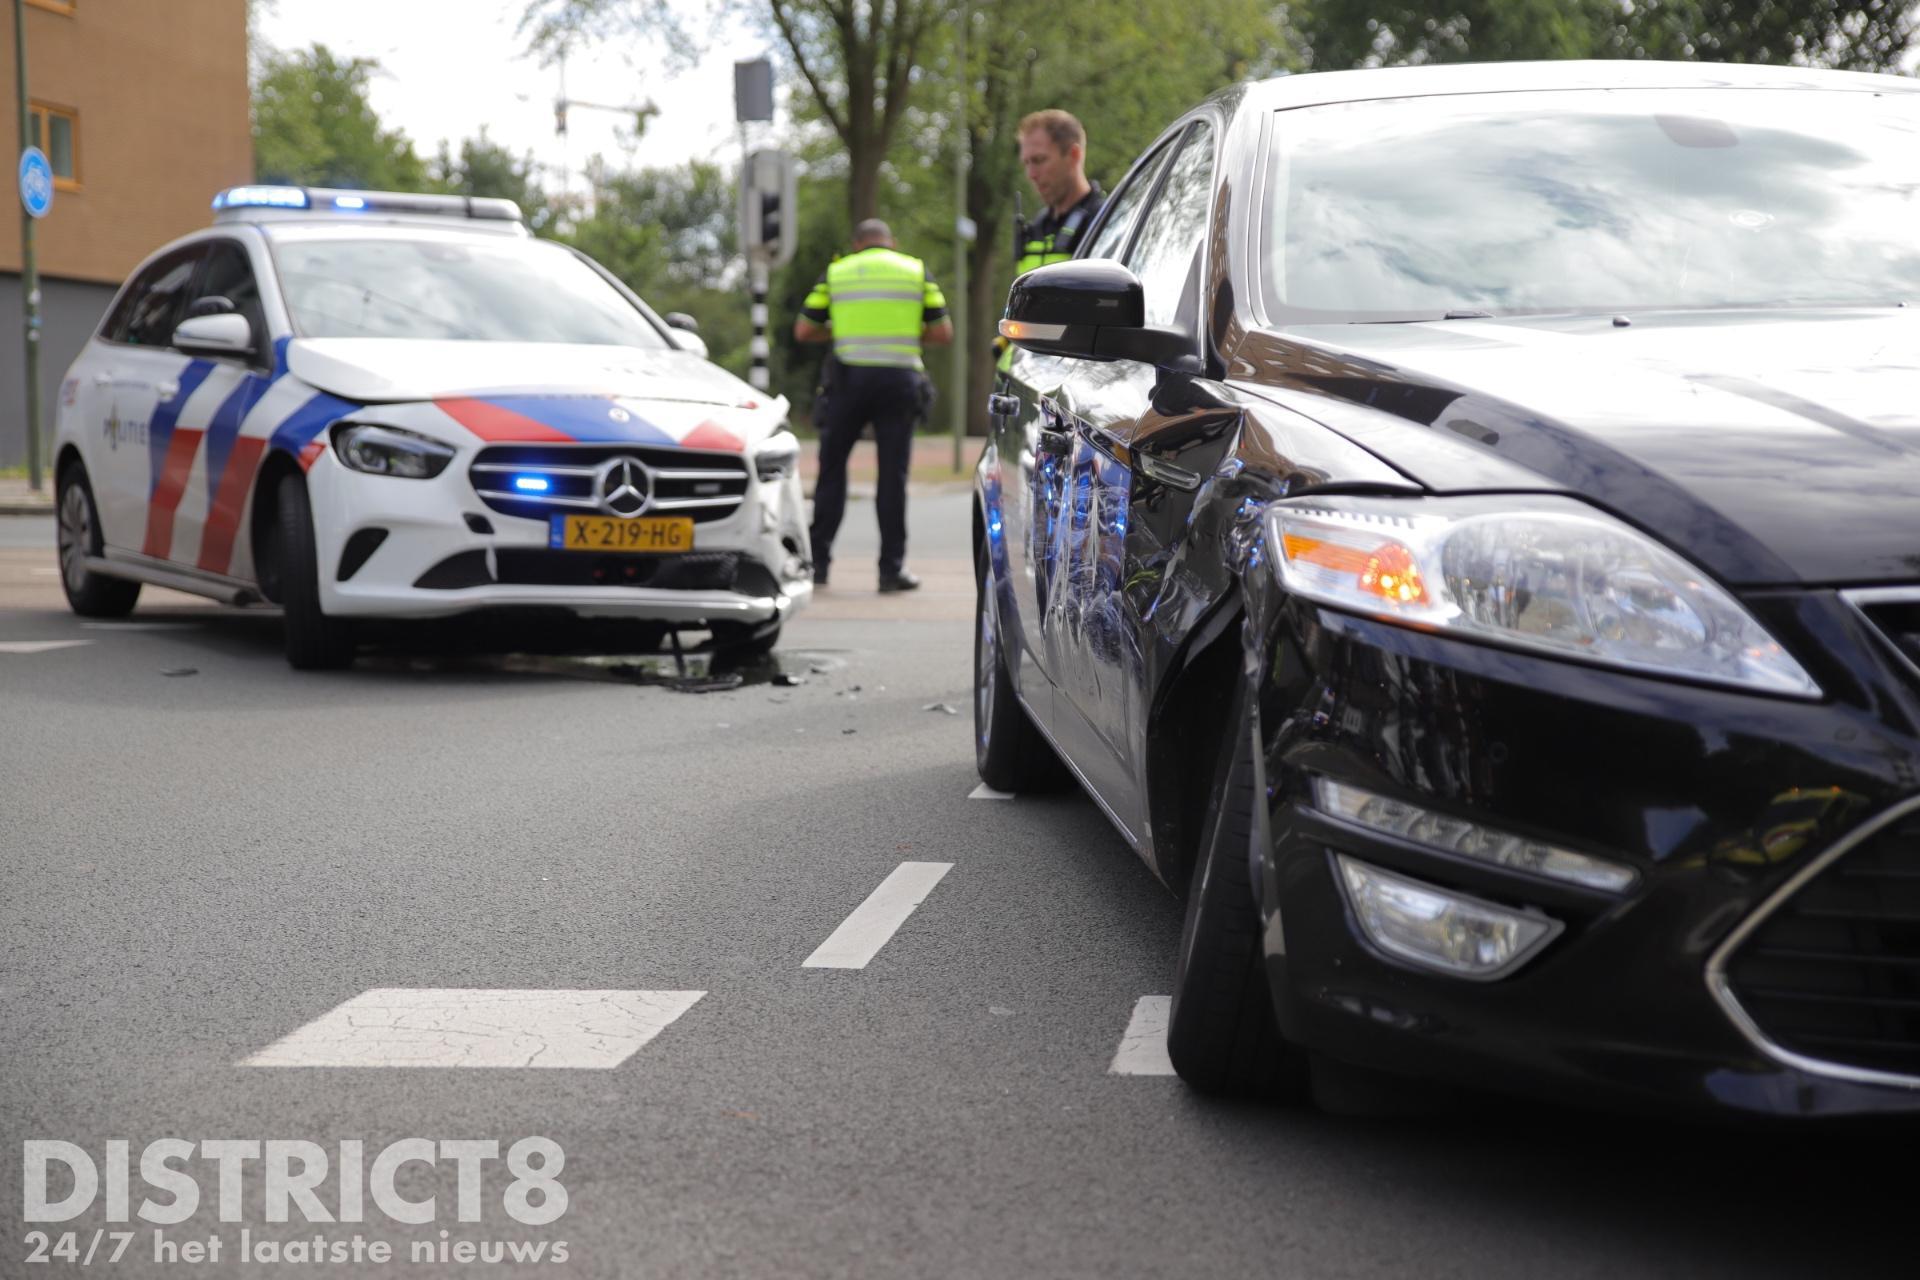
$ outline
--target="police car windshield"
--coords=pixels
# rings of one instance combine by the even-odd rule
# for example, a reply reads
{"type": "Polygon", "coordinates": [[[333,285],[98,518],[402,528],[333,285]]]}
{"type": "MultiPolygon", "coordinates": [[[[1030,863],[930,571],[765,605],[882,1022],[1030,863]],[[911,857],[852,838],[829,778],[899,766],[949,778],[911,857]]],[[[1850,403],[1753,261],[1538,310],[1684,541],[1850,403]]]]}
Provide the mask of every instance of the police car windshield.
{"type": "Polygon", "coordinates": [[[1515,93],[1360,102],[1281,112],[1271,159],[1265,266],[1280,322],[1434,319],[1457,315],[1896,303],[1920,293],[1920,95],[1839,91],[1730,89],[1726,90],[1515,93]]]}
{"type": "Polygon", "coordinates": [[[428,339],[613,345],[666,349],[669,345],[641,313],[591,268],[561,247],[533,240],[464,238],[426,235],[385,238],[360,235],[276,236],[274,251],[282,291],[297,332],[303,337],[428,339]]]}

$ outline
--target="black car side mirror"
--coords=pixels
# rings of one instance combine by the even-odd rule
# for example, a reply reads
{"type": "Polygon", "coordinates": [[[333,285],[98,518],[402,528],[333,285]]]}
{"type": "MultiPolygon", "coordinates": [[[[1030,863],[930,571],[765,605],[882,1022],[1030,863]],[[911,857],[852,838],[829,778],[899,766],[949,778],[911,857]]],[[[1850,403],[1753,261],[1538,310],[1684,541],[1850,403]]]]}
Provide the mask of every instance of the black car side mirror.
{"type": "Polygon", "coordinates": [[[1038,353],[1106,361],[1125,359],[1165,366],[1183,366],[1195,360],[1195,338],[1179,328],[1145,324],[1143,289],[1137,277],[1125,266],[1111,259],[1080,259],[1041,267],[1017,277],[1011,288],[999,333],[1020,347],[1038,353]]]}

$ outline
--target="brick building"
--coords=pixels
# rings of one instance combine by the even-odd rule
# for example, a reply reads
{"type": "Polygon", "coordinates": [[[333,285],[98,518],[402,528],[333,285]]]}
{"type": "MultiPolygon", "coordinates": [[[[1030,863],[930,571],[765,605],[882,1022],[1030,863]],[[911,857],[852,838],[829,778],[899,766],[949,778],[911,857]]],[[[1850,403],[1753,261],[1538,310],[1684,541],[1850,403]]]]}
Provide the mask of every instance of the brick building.
{"type": "MultiPolygon", "coordinates": [[[[30,107],[38,144],[53,163],[57,184],[52,208],[36,230],[44,328],[40,364],[43,444],[50,435],[53,399],[65,370],[98,323],[119,284],[140,260],[166,240],[209,223],[214,192],[249,180],[252,172],[246,0],[24,0],[30,107]]],[[[20,202],[10,189],[4,204],[15,216],[0,219],[0,467],[25,461],[24,353],[22,340],[20,202]]],[[[0,129],[8,158],[18,156],[13,0],[0,0],[0,129]]]]}

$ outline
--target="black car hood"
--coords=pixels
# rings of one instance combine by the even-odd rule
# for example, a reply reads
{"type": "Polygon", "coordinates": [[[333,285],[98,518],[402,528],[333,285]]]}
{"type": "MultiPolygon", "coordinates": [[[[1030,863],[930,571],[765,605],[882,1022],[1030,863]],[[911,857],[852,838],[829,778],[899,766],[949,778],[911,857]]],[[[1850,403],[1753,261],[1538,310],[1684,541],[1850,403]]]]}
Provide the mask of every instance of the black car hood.
{"type": "Polygon", "coordinates": [[[1872,310],[1635,315],[1625,325],[1607,316],[1300,327],[1258,335],[1235,361],[1237,376],[1367,446],[1430,488],[1441,491],[1534,487],[1576,492],[1663,537],[1726,581],[1737,584],[1920,581],[1920,308],[1872,310]]]}

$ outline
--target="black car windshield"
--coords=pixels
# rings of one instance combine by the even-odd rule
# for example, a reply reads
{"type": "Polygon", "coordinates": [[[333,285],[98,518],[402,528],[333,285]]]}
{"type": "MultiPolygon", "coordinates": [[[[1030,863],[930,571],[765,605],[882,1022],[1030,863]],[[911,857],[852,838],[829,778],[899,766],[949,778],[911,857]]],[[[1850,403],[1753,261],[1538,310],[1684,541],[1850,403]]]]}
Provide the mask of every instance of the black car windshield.
{"type": "Polygon", "coordinates": [[[1264,255],[1274,321],[1372,321],[1465,315],[1872,303],[1920,300],[1920,95],[1838,91],[1730,89],[1705,91],[1573,91],[1386,100],[1298,109],[1276,113],[1264,255]]]}
{"type": "Polygon", "coordinates": [[[273,248],[282,290],[297,332],[306,337],[368,337],[615,345],[665,349],[669,344],[621,293],[566,249],[531,239],[427,236],[325,236],[278,237],[273,248]]]}

